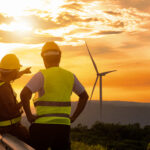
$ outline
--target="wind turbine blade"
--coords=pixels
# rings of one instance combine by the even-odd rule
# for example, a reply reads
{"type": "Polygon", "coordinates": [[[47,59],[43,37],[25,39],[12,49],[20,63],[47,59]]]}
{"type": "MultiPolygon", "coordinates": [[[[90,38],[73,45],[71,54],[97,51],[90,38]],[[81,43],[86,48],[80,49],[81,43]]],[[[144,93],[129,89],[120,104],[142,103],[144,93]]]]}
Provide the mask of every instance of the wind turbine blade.
{"type": "Polygon", "coordinates": [[[109,71],[100,73],[101,76],[104,76],[109,73],[117,71],[118,70],[111,70],[113,71],[109,71]]]}
{"type": "Polygon", "coordinates": [[[86,46],[91,59],[95,69],[98,75],[98,70],[95,62],[94,61],[94,60],[91,54],[87,44],[85,40],[85,44],[86,46]]]}
{"type": "Polygon", "coordinates": [[[90,99],[91,100],[95,87],[98,79],[98,76],[97,76],[93,87],[90,99]]]}

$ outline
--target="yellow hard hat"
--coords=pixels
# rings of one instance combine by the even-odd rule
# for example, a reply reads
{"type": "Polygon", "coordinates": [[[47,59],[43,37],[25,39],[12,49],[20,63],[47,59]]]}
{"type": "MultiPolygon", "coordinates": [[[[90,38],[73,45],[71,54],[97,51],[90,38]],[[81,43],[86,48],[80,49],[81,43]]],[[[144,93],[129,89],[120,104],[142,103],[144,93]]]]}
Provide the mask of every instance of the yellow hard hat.
{"type": "Polygon", "coordinates": [[[3,69],[11,69],[9,70],[16,69],[20,69],[21,66],[19,60],[16,55],[12,54],[9,54],[5,55],[2,59],[0,63],[0,68],[3,69]]]}
{"type": "Polygon", "coordinates": [[[46,42],[42,48],[42,50],[41,55],[43,56],[46,55],[44,56],[49,55],[60,55],[61,52],[59,46],[54,42],[46,42]]]}

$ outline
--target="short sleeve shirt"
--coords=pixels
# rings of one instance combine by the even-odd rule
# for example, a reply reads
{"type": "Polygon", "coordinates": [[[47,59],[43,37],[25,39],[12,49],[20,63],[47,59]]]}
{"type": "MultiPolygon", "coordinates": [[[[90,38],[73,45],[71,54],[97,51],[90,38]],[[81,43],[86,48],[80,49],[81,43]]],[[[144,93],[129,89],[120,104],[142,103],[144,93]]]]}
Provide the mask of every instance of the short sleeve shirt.
{"type": "MultiPolygon", "coordinates": [[[[38,72],[38,74],[37,72],[27,84],[26,87],[29,88],[32,93],[38,92],[39,96],[40,97],[44,95],[44,77],[42,73],[40,72],[38,72]]],[[[74,76],[74,83],[72,91],[78,95],[79,95],[86,90],[84,88],[83,86],[79,81],[75,75],[74,76]]]]}

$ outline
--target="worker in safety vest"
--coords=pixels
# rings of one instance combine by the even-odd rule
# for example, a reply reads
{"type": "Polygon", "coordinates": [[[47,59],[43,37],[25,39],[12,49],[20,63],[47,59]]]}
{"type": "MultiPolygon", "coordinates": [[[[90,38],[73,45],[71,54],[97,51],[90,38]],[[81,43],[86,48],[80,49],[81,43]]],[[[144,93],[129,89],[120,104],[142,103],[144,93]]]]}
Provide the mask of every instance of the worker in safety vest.
{"type": "Polygon", "coordinates": [[[70,123],[74,122],[83,110],[85,106],[88,99],[87,93],[82,85],[74,74],[60,67],[59,66],[61,55],[60,49],[55,42],[47,42],[42,49],[41,55],[43,59],[46,69],[40,71],[34,75],[24,88],[21,94],[22,103],[28,119],[32,124],[30,127],[30,135],[33,142],[35,146],[36,150],[46,150],[49,146],[53,150],[70,150],[70,123]],[[75,93],[79,96],[79,102],[75,111],[70,118],[71,108],[71,102],[70,97],[73,91],[75,93]],[[32,93],[36,93],[34,92],[38,92],[38,99],[34,100],[34,104],[36,111],[36,115],[33,115],[31,112],[29,100],[31,99],[32,93]]]}
{"type": "Polygon", "coordinates": [[[18,72],[21,66],[17,57],[13,54],[9,54],[5,56],[4,56],[1,61],[0,64],[0,134],[3,134],[8,133],[13,135],[26,142],[29,142],[29,134],[26,128],[20,123],[21,119],[21,115],[22,113],[20,110],[22,106],[22,102],[18,103],[16,99],[16,95],[13,90],[11,84],[11,82],[18,78],[20,78],[23,74],[30,73],[30,68],[28,68],[23,71],[18,72]]]}

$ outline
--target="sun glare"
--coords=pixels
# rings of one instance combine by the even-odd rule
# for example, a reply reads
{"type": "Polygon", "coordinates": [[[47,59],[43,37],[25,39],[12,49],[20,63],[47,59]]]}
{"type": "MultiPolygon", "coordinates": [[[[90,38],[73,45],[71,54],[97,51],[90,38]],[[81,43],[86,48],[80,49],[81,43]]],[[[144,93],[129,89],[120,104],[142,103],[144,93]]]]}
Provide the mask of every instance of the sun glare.
{"type": "Polygon", "coordinates": [[[2,57],[9,53],[14,53],[14,49],[15,50],[19,48],[22,49],[22,47],[27,47],[28,49],[28,47],[32,48],[39,47],[39,45],[30,44],[30,45],[23,44],[17,43],[0,43],[0,59],[1,61],[2,57]]]}
{"type": "Polygon", "coordinates": [[[16,31],[23,32],[27,31],[31,31],[32,30],[32,26],[27,22],[23,21],[15,21],[17,22],[13,22],[9,24],[2,24],[0,25],[0,29],[6,31],[12,31],[10,32],[16,31]]]}
{"type": "Polygon", "coordinates": [[[11,51],[7,48],[6,47],[4,44],[0,44],[0,62],[1,60],[6,54],[10,52],[11,51]]]}
{"type": "Polygon", "coordinates": [[[4,50],[1,50],[0,57],[0,62],[1,60],[8,52],[4,50]]]}
{"type": "Polygon", "coordinates": [[[9,15],[7,16],[11,16],[15,17],[24,15],[24,11],[28,5],[29,0],[11,0],[13,1],[9,0],[7,0],[3,1],[5,0],[0,0],[1,5],[0,6],[1,13],[2,11],[3,13],[9,15]]]}

